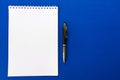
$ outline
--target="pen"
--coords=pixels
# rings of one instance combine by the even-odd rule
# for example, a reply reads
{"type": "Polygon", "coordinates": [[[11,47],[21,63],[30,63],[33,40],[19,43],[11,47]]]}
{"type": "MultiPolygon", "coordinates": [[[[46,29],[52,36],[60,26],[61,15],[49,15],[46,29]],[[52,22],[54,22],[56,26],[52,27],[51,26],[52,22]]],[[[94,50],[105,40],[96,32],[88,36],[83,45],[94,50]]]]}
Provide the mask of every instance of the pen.
{"type": "Polygon", "coordinates": [[[63,63],[66,63],[66,50],[67,44],[66,46],[67,42],[67,26],[65,22],[63,25],[63,63]]]}

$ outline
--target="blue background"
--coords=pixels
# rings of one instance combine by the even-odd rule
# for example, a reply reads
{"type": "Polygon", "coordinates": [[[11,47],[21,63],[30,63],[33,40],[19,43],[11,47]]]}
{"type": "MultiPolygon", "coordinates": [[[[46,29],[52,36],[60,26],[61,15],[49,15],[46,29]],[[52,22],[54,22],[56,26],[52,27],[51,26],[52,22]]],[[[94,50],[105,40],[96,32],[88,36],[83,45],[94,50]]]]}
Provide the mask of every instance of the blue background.
{"type": "Polygon", "coordinates": [[[120,1],[118,0],[0,0],[0,80],[120,80],[120,1]],[[59,76],[57,77],[23,77],[9,78],[7,77],[8,55],[8,5],[55,5],[59,6],[59,58],[59,76]],[[64,21],[67,22],[68,26],[68,54],[67,63],[63,65],[62,58],[62,25],[64,21]]]}

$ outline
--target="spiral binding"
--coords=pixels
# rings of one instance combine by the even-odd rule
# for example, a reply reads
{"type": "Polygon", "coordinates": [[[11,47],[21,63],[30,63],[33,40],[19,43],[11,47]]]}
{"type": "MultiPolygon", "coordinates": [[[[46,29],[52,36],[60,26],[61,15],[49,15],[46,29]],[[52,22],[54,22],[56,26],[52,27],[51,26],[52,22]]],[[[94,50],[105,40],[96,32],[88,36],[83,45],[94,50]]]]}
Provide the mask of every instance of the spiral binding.
{"type": "Polygon", "coordinates": [[[57,9],[59,7],[55,6],[9,6],[10,9],[57,9]]]}

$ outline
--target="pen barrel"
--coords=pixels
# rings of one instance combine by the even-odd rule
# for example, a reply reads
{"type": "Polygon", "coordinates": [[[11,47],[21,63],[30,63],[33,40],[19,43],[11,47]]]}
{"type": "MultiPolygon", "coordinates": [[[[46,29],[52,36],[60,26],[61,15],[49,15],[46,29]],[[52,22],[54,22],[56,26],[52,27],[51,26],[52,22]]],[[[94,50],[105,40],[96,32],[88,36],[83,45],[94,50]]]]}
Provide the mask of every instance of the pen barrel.
{"type": "Polygon", "coordinates": [[[65,64],[66,60],[66,44],[63,44],[63,61],[65,64]]]}

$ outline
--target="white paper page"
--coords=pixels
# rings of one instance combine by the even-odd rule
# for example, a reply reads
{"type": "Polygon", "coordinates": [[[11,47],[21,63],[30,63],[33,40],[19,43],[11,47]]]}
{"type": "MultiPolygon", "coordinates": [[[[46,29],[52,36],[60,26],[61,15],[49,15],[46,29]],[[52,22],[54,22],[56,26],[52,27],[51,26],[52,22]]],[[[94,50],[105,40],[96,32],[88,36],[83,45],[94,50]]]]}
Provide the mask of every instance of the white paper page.
{"type": "Polygon", "coordinates": [[[8,75],[9,77],[14,76],[58,76],[58,7],[54,6],[48,7],[37,7],[19,6],[9,6],[9,36],[8,61],[8,75]]]}

